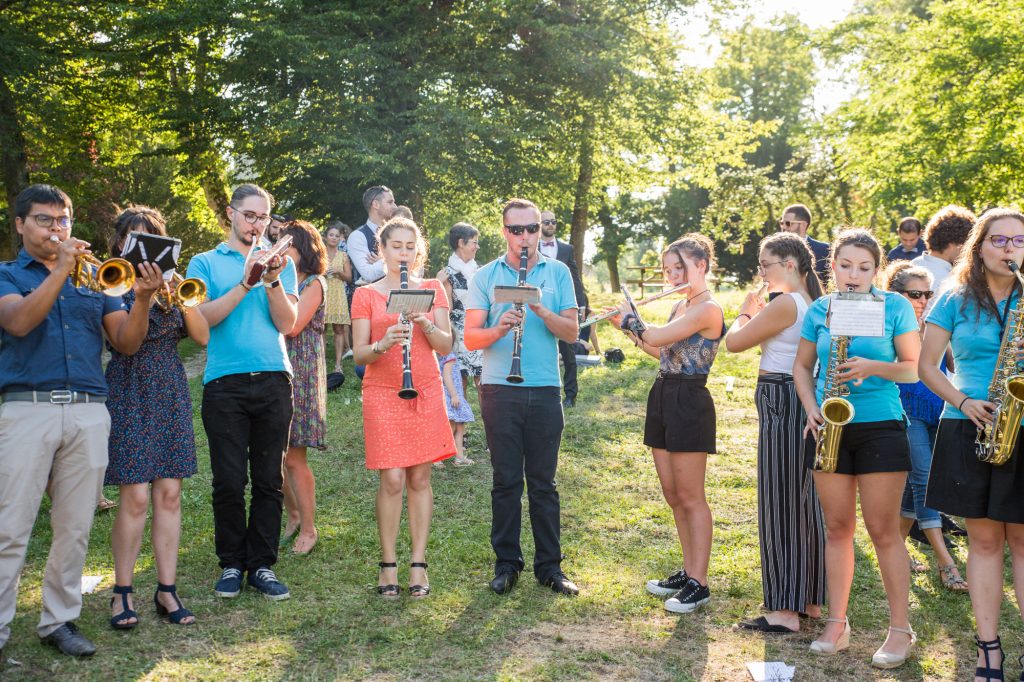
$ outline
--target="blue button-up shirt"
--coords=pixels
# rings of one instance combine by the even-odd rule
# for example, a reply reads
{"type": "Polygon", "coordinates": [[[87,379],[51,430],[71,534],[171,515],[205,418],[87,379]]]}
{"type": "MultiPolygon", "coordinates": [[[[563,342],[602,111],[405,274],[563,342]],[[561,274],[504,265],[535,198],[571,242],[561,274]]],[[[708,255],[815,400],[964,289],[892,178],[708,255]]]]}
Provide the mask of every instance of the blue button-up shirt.
{"type": "MultiPolygon", "coordinates": [[[[125,309],[121,297],[112,297],[83,288],[75,288],[68,277],[57,299],[44,320],[24,337],[18,337],[0,330],[0,392],[43,391],[66,389],[98,395],[107,395],[107,387],[101,365],[103,334],[102,320],[104,316],[125,309]]],[[[16,260],[0,264],[0,298],[13,294],[27,296],[41,285],[52,272],[22,249],[16,260]]]]}

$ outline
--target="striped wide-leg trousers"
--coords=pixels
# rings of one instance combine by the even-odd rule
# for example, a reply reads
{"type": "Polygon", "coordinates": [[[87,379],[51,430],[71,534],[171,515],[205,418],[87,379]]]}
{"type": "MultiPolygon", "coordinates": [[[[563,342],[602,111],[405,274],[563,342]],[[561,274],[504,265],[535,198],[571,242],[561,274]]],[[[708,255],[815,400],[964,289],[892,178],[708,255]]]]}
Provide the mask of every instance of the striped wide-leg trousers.
{"type": "Polygon", "coordinates": [[[785,609],[801,612],[810,604],[825,604],[825,583],[824,552],[825,532],[822,512],[815,491],[812,472],[805,466],[803,430],[806,418],[790,375],[770,374],[760,376],[755,393],[755,402],[759,418],[757,474],[758,486],[758,517],[764,605],[769,611],[785,609]]]}

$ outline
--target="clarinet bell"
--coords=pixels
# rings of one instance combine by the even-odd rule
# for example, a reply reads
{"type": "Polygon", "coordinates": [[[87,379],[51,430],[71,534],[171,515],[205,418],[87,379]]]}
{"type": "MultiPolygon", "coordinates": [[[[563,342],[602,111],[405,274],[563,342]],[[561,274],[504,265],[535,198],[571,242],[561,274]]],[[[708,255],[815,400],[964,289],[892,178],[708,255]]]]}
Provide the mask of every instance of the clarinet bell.
{"type": "Polygon", "coordinates": [[[418,395],[418,391],[414,387],[412,382],[411,373],[407,373],[403,375],[403,387],[399,390],[398,395],[401,399],[410,400],[416,398],[418,395]]]}
{"type": "Polygon", "coordinates": [[[509,373],[505,380],[512,384],[520,384],[524,382],[524,378],[521,371],[521,358],[514,355],[509,373]]]}

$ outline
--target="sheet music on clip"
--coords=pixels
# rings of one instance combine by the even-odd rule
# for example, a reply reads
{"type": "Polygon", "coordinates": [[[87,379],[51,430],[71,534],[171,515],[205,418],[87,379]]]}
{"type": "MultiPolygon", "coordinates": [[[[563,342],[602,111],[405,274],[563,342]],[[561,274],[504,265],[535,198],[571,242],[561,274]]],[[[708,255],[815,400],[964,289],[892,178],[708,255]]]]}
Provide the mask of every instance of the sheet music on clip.
{"type": "Polygon", "coordinates": [[[885,335],[885,299],[872,293],[850,292],[838,292],[831,295],[827,317],[827,324],[831,336],[866,337],[880,337],[885,335]]]}
{"type": "Polygon", "coordinates": [[[386,313],[391,314],[399,314],[426,313],[430,311],[433,305],[435,292],[433,289],[398,289],[389,291],[386,313]]]}
{"type": "Polygon", "coordinates": [[[154,263],[162,270],[164,281],[170,281],[175,271],[181,250],[181,240],[174,238],[135,231],[128,233],[122,248],[122,257],[134,265],[138,273],[138,265],[144,262],[154,263]]]}
{"type": "Polygon", "coordinates": [[[525,304],[539,304],[541,301],[541,290],[537,287],[528,285],[520,286],[496,285],[493,291],[493,300],[495,304],[504,304],[509,303],[516,304],[520,303],[525,304]]]}

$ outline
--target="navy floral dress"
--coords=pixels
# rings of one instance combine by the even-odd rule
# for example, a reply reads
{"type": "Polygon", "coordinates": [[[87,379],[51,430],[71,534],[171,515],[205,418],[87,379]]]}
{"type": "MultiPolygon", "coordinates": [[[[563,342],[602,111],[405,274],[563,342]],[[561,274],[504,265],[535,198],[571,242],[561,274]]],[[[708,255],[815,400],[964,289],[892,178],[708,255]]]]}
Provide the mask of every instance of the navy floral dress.
{"type": "MultiPolygon", "coordinates": [[[[148,483],[159,478],[180,479],[189,477],[197,472],[197,464],[190,393],[184,367],[177,353],[178,342],[186,335],[183,316],[176,308],[166,311],[155,305],[149,310],[149,328],[145,339],[137,354],[126,356],[111,348],[112,356],[106,370],[109,393],[107,404],[111,417],[111,429],[109,441],[109,460],[104,485],[122,485],[148,483]]],[[[128,310],[135,305],[135,292],[130,292],[123,297],[128,310]]]]}

